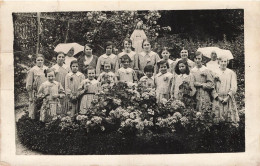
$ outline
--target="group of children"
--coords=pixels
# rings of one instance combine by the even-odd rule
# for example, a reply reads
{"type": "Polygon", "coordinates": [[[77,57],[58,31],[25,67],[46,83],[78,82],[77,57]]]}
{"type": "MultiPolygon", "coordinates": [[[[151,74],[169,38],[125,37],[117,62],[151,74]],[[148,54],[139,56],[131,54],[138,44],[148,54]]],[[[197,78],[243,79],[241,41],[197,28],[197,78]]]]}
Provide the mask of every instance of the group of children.
{"type": "MultiPolygon", "coordinates": [[[[102,62],[102,66],[98,72],[94,66],[88,66],[86,73],[79,72],[79,64],[77,60],[70,61],[70,68],[64,64],[65,58],[65,54],[58,54],[57,59],[57,64],[50,68],[43,66],[44,56],[39,54],[36,59],[36,66],[29,71],[26,87],[29,93],[29,112],[31,118],[35,119],[35,100],[34,95],[43,100],[40,112],[40,120],[44,122],[50,121],[54,115],[65,113],[73,116],[77,113],[82,114],[86,114],[91,105],[91,103],[96,96],[95,94],[102,90],[103,85],[112,85],[117,82],[135,83],[139,83],[146,87],[156,89],[156,98],[159,103],[166,99],[167,100],[171,98],[180,99],[180,85],[185,82],[189,84],[190,88],[190,96],[195,96],[197,111],[203,112],[203,103],[208,102],[213,102],[213,106],[216,116],[216,120],[229,120],[233,122],[238,122],[238,116],[234,96],[237,87],[236,82],[236,75],[232,70],[227,69],[228,59],[225,57],[219,57],[219,68],[213,71],[209,70],[206,66],[202,65],[202,52],[196,52],[194,62],[188,59],[188,50],[182,50],[180,54],[181,58],[174,61],[169,59],[170,53],[166,48],[162,52],[162,59],[154,58],[156,61],[152,62],[152,56],[159,56],[153,53],[145,54],[145,51],[140,53],[140,57],[144,59],[145,63],[141,63],[143,67],[138,70],[134,67],[140,62],[135,61],[135,57],[134,52],[132,56],[127,53],[118,54],[118,59],[114,65],[104,57],[102,62]],[[142,77],[137,76],[139,72],[143,73],[142,77]],[[115,67],[113,71],[113,66],[115,67]]],[[[143,49],[145,50],[146,45],[151,43],[143,41],[143,49]]]]}

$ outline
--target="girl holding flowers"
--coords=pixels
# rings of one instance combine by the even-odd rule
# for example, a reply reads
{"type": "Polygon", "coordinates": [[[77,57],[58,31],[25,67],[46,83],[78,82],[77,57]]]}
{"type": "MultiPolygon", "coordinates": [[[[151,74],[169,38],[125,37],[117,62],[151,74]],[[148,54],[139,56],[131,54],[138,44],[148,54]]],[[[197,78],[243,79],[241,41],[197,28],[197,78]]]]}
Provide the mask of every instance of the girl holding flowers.
{"type": "Polygon", "coordinates": [[[85,78],[84,74],[78,71],[78,61],[76,60],[72,60],[70,64],[71,72],[66,75],[65,80],[65,90],[67,97],[67,101],[66,108],[67,112],[70,112],[70,115],[73,116],[75,115],[76,111],[78,108],[78,88],[80,84],[85,78]]]}
{"type": "Polygon", "coordinates": [[[61,113],[61,108],[60,99],[61,99],[65,96],[65,92],[60,82],[55,81],[55,74],[53,70],[54,69],[47,69],[45,73],[46,78],[47,76],[47,81],[46,81],[43,83],[41,85],[38,91],[37,97],[44,100],[40,111],[40,121],[44,122],[48,122],[52,120],[53,117],[57,115],[57,113],[61,113]]]}
{"type": "Polygon", "coordinates": [[[172,74],[169,72],[166,71],[169,69],[169,65],[167,61],[163,60],[162,60],[157,63],[157,64],[160,71],[155,77],[155,82],[156,94],[157,102],[159,102],[160,104],[161,101],[166,99],[166,100],[170,99],[170,92],[172,84],[173,74],[172,74]]]}
{"type": "Polygon", "coordinates": [[[194,95],[196,90],[194,86],[193,78],[190,74],[190,72],[189,68],[188,63],[182,60],[179,60],[176,65],[175,68],[175,72],[176,74],[174,75],[172,84],[171,91],[172,94],[175,99],[181,99],[183,94],[180,93],[180,85],[181,85],[185,82],[187,82],[189,85],[191,89],[190,94],[190,96],[192,96],[194,95]]]}
{"type": "Polygon", "coordinates": [[[214,87],[213,77],[208,68],[203,65],[202,64],[202,53],[198,51],[195,54],[195,66],[191,71],[192,76],[194,81],[194,85],[196,89],[196,107],[197,111],[204,113],[205,110],[203,109],[205,104],[207,103],[211,103],[210,96],[210,94],[214,87]]]}
{"type": "Polygon", "coordinates": [[[237,90],[237,77],[235,72],[227,68],[227,67],[229,60],[226,56],[220,56],[219,61],[220,65],[219,69],[214,72],[216,72],[215,81],[216,81],[215,88],[212,92],[214,98],[213,105],[213,109],[214,107],[216,117],[215,118],[217,122],[225,120],[226,121],[237,123],[239,120],[238,112],[235,99],[235,95],[237,90]]]}
{"type": "Polygon", "coordinates": [[[87,68],[87,74],[88,78],[84,80],[80,83],[78,91],[80,97],[81,96],[82,96],[80,104],[80,114],[86,114],[91,106],[91,104],[94,98],[95,98],[95,94],[99,92],[100,88],[100,83],[95,78],[95,70],[92,66],[89,66],[88,70],[87,68]]]}
{"type": "Polygon", "coordinates": [[[115,73],[111,72],[111,64],[107,62],[107,63],[104,64],[104,70],[99,76],[97,79],[101,84],[101,85],[105,84],[112,85],[116,82],[116,79],[117,81],[115,73]]]}

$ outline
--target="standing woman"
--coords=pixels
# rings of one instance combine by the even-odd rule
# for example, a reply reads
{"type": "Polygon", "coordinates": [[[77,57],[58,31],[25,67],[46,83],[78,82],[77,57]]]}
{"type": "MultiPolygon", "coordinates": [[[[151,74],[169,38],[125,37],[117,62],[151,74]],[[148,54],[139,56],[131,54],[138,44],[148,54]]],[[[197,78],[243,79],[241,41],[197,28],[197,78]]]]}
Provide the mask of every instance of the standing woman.
{"type": "Polygon", "coordinates": [[[89,66],[91,66],[95,68],[96,68],[98,57],[92,54],[93,50],[93,46],[90,44],[86,44],[84,47],[83,55],[82,53],[78,58],[79,71],[82,73],[87,73],[87,71],[86,71],[89,66]]]}
{"type": "Polygon", "coordinates": [[[160,59],[159,55],[151,50],[151,45],[149,41],[148,40],[144,40],[142,44],[143,51],[138,55],[138,66],[140,71],[144,72],[144,67],[148,65],[150,65],[154,66],[154,73],[158,72],[157,71],[157,65],[156,65],[157,63],[160,59]]]}
{"type": "Polygon", "coordinates": [[[132,43],[131,39],[127,38],[125,39],[124,40],[124,48],[122,52],[118,54],[118,58],[115,69],[117,71],[118,69],[122,67],[122,62],[121,57],[126,54],[130,57],[131,61],[131,64],[130,62],[129,67],[133,69],[138,70],[138,64],[136,52],[132,51],[131,46],[132,48],[132,43]]]}
{"type": "Polygon", "coordinates": [[[55,81],[60,82],[63,88],[64,86],[65,88],[65,77],[69,72],[70,70],[66,64],[65,66],[65,57],[64,53],[60,52],[62,53],[58,53],[57,58],[57,64],[56,64],[53,66],[52,67],[53,71],[54,69],[55,75],[55,81]]]}
{"type": "MultiPolygon", "coordinates": [[[[64,53],[58,53],[57,58],[57,64],[56,64],[50,69],[54,70],[55,76],[55,81],[59,82],[63,88],[64,86],[65,88],[65,79],[66,75],[70,72],[70,70],[66,64],[65,66],[64,60],[65,62],[65,57],[64,53]]],[[[60,99],[60,103],[62,107],[61,111],[62,110],[65,111],[60,113],[65,113],[66,103],[66,101],[69,99],[66,97],[64,98],[60,99]]]]}
{"type": "Polygon", "coordinates": [[[235,95],[237,90],[237,77],[235,72],[227,68],[228,62],[229,64],[229,60],[227,57],[223,56],[219,58],[220,68],[217,70],[215,70],[216,74],[215,79],[215,88],[212,93],[214,98],[213,105],[214,110],[216,115],[215,119],[217,122],[222,121],[226,121],[236,123],[240,120],[239,119],[238,112],[235,99],[235,95]]]}
{"type": "Polygon", "coordinates": [[[39,53],[36,57],[36,65],[32,68],[29,71],[27,77],[26,84],[26,88],[29,94],[29,117],[33,119],[35,119],[35,98],[39,89],[40,85],[47,80],[44,72],[47,68],[48,67],[44,66],[44,55],[40,54],[39,53]]]}
{"type": "Polygon", "coordinates": [[[104,71],[104,64],[106,63],[110,63],[111,65],[111,71],[114,72],[115,72],[115,67],[117,60],[117,55],[113,54],[112,52],[113,46],[112,42],[108,41],[110,42],[106,42],[105,46],[106,52],[105,54],[101,55],[98,59],[96,67],[96,76],[100,76],[98,75],[104,71]]]}

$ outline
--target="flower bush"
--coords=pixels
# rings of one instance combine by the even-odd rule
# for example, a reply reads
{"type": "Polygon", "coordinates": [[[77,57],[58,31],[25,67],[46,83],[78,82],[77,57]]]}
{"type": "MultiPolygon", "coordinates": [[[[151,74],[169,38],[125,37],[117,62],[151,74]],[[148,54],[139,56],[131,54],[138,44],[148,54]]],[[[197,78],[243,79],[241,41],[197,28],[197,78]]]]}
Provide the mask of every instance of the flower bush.
{"type": "MultiPolygon", "coordinates": [[[[39,151],[43,153],[60,154],[105,154],[156,153],[160,152],[165,153],[209,152],[222,151],[215,146],[215,141],[222,141],[229,139],[221,147],[223,151],[243,151],[244,147],[244,110],[240,110],[239,115],[242,121],[238,124],[226,123],[214,123],[214,117],[205,110],[204,113],[194,111],[192,104],[184,104],[182,101],[185,97],[181,100],[170,99],[164,103],[156,103],[154,89],[143,89],[138,85],[128,85],[125,83],[118,83],[100,92],[97,99],[93,101],[93,106],[88,110],[86,115],[77,114],[72,117],[68,115],[59,115],[53,118],[51,122],[45,124],[29,118],[27,113],[17,122],[18,136],[22,143],[30,149],[39,151]],[[149,148],[146,150],[142,149],[144,146],[149,148]],[[208,135],[211,139],[204,139],[208,135]],[[164,151],[159,149],[164,147],[166,148],[164,151]],[[236,137],[236,142],[231,138],[236,137]],[[174,147],[177,143],[180,147],[174,147]],[[140,94],[141,90],[145,92],[140,94]]],[[[206,105],[204,109],[210,109],[206,105]]]]}

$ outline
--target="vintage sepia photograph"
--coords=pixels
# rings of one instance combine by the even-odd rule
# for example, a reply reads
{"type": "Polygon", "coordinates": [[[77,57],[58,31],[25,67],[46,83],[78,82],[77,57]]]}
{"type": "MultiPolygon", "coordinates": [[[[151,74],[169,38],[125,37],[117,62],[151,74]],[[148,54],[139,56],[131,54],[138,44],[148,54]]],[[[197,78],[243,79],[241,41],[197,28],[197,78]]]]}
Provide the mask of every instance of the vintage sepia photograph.
{"type": "Polygon", "coordinates": [[[203,153],[230,153],[245,152],[245,60],[244,37],[244,9],[222,9],[186,10],[125,10],[38,12],[13,12],[13,44],[15,136],[16,155],[119,155],[142,154],[180,154],[203,153]]]}

